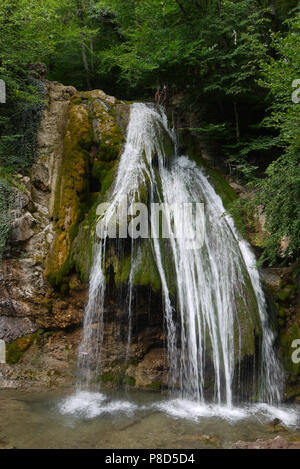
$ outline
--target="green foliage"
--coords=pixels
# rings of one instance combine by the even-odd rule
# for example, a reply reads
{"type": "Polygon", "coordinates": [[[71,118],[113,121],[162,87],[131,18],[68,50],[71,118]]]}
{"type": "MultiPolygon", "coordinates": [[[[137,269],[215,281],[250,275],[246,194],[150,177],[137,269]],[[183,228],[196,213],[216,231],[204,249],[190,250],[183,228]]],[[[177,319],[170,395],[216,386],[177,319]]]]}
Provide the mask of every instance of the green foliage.
{"type": "Polygon", "coordinates": [[[61,36],[63,29],[63,21],[60,20],[57,14],[60,2],[57,0],[44,0],[43,2],[36,0],[2,0],[0,6],[0,77],[6,81],[9,97],[19,97],[23,98],[27,93],[23,91],[23,80],[26,75],[27,69],[29,64],[38,62],[42,60],[49,54],[53,52],[61,36]]]}
{"type": "Polygon", "coordinates": [[[43,84],[38,80],[31,78],[26,87],[27,98],[10,100],[7,105],[3,105],[2,111],[4,119],[2,127],[0,124],[0,165],[19,171],[25,171],[32,163],[36,157],[37,137],[37,133],[42,114],[45,92],[43,84]]]}
{"type": "Polygon", "coordinates": [[[271,233],[265,244],[265,251],[263,257],[274,262],[275,260],[280,240],[285,236],[289,241],[289,247],[286,253],[286,257],[299,255],[300,249],[300,104],[294,103],[291,96],[293,91],[292,84],[294,80],[300,78],[300,58],[299,51],[300,11],[293,20],[288,22],[289,30],[285,37],[278,33],[273,35],[273,46],[276,52],[276,58],[270,57],[266,63],[262,64],[262,77],[260,81],[261,86],[266,87],[270,90],[272,99],[271,112],[270,116],[263,121],[265,125],[278,131],[278,135],[273,144],[282,146],[283,154],[269,165],[266,170],[266,177],[256,183],[259,190],[257,201],[265,207],[266,219],[266,228],[271,233]]]}
{"type": "MultiPolygon", "coordinates": [[[[265,245],[263,258],[273,262],[276,258],[279,240],[284,236],[291,242],[285,257],[299,254],[299,144],[300,138],[299,105],[293,104],[291,98],[293,80],[300,78],[299,50],[299,14],[293,9],[300,3],[296,0],[41,0],[2,0],[0,7],[0,78],[6,81],[8,96],[7,105],[0,105],[0,164],[11,170],[26,171],[35,159],[36,137],[44,96],[41,84],[32,78],[32,64],[43,61],[48,65],[50,78],[81,89],[102,88],[108,93],[127,99],[149,99],[158,84],[167,83],[171,91],[183,95],[182,112],[192,116],[187,126],[205,143],[209,143],[212,153],[243,179],[252,182],[258,189],[257,203],[264,205],[270,236],[265,245]]],[[[100,177],[103,191],[110,185],[112,174],[109,158],[94,168],[94,177],[100,177]]]]}

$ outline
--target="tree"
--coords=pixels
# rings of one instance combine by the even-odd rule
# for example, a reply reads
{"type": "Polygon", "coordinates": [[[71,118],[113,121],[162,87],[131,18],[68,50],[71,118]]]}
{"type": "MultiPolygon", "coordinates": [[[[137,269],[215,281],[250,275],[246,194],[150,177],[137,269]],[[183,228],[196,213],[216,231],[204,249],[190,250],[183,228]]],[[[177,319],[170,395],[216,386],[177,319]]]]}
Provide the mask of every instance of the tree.
{"type": "Polygon", "coordinates": [[[257,202],[264,205],[266,216],[266,229],[271,233],[265,244],[264,258],[275,262],[280,240],[285,236],[289,241],[289,246],[286,257],[299,255],[300,249],[300,104],[297,98],[300,94],[300,64],[299,45],[300,23],[300,11],[297,12],[295,19],[287,21],[289,31],[284,37],[281,33],[273,34],[273,40],[272,44],[276,53],[275,58],[269,57],[267,62],[262,63],[262,77],[259,82],[261,86],[270,90],[272,102],[270,109],[270,115],[264,121],[264,125],[277,131],[276,146],[280,145],[283,151],[280,157],[271,163],[266,170],[266,177],[257,183],[259,191],[257,202]],[[298,91],[292,86],[296,83],[298,91]]]}

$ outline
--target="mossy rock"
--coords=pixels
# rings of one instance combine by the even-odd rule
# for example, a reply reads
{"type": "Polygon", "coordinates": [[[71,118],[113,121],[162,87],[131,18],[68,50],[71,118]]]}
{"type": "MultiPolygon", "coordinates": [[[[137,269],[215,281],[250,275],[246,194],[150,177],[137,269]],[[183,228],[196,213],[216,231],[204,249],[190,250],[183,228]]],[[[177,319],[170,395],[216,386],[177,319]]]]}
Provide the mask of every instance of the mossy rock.
{"type": "Polygon", "coordinates": [[[70,247],[78,232],[78,224],[82,218],[84,207],[82,196],[88,192],[89,154],[87,149],[92,143],[93,136],[88,111],[85,105],[79,104],[71,104],[70,106],[66,133],[64,143],[64,152],[58,177],[55,196],[54,215],[56,236],[53,248],[48,260],[46,268],[46,277],[52,284],[57,285],[61,283],[64,277],[70,269],[70,247]]]}
{"type": "Polygon", "coordinates": [[[147,385],[146,385],[145,389],[149,391],[159,392],[160,391],[163,389],[163,384],[164,383],[155,381],[151,383],[147,385]]]}
{"type": "MultiPolygon", "coordinates": [[[[161,290],[161,283],[159,274],[149,240],[143,240],[140,247],[135,257],[136,261],[134,269],[132,282],[133,286],[150,286],[155,293],[161,290]]],[[[115,255],[108,258],[107,264],[113,266],[114,274],[114,280],[117,287],[121,287],[123,285],[128,283],[131,271],[131,255],[129,255],[122,260],[115,255]]]]}
{"type": "Polygon", "coordinates": [[[99,379],[101,383],[106,384],[110,383],[114,385],[115,386],[119,386],[123,384],[124,373],[117,370],[118,371],[104,372],[101,374],[99,379]]]}
{"type": "Polygon", "coordinates": [[[93,166],[92,171],[92,175],[94,179],[98,180],[101,188],[101,195],[104,196],[108,191],[111,187],[114,180],[115,175],[116,171],[116,161],[96,161],[93,166]]]}
{"type": "Polygon", "coordinates": [[[136,379],[134,377],[127,375],[125,375],[123,381],[124,384],[130,386],[130,387],[134,387],[136,384],[136,379]]]}
{"type": "Polygon", "coordinates": [[[67,127],[64,142],[64,152],[58,176],[55,196],[54,217],[56,236],[51,252],[47,260],[45,272],[46,278],[54,287],[58,287],[62,293],[67,293],[68,277],[73,270],[79,272],[82,280],[87,281],[90,272],[94,228],[97,204],[105,199],[111,188],[115,174],[124,139],[122,132],[116,121],[115,116],[107,112],[102,105],[97,106],[97,91],[95,95],[91,93],[81,93],[72,97],[69,110],[67,127]],[[101,142],[96,142],[93,123],[96,119],[101,135],[101,142]],[[91,194],[91,184],[96,185],[96,180],[98,185],[98,193],[91,194]]]}
{"type": "Polygon", "coordinates": [[[145,239],[145,241],[142,245],[140,255],[136,265],[133,277],[133,286],[151,286],[152,290],[156,292],[161,290],[161,282],[160,277],[151,247],[149,241],[145,239]]]}
{"type": "Polygon", "coordinates": [[[11,365],[13,365],[19,362],[24,354],[30,347],[33,343],[40,340],[40,336],[42,331],[38,331],[37,333],[25,336],[21,338],[17,339],[9,344],[6,345],[6,362],[11,365]]]}

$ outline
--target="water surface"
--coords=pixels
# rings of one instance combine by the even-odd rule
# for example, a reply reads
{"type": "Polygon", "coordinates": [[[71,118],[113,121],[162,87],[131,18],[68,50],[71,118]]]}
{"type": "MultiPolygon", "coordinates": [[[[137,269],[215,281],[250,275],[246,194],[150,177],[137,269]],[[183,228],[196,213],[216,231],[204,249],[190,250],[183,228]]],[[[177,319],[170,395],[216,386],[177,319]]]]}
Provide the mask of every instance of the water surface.
{"type": "Polygon", "coordinates": [[[278,408],[266,405],[246,406],[232,409],[214,405],[203,405],[189,400],[173,399],[154,393],[135,392],[75,393],[71,391],[32,393],[6,390],[0,392],[0,447],[11,448],[54,449],[58,448],[125,449],[179,449],[230,448],[233,443],[239,440],[254,441],[258,438],[271,439],[279,434],[290,441],[300,441],[300,406],[282,406],[278,408]],[[281,419],[281,426],[274,427],[273,419],[281,419]]]}

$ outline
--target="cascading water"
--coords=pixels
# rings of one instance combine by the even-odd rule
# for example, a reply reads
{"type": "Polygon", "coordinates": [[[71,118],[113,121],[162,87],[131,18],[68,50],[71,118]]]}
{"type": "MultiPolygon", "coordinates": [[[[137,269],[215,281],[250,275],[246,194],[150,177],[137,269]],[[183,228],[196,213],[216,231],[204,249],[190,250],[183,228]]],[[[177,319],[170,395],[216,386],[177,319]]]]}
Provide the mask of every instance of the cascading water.
{"type": "MultiPolygon", "coordinates": [[[[281,369],[273,349],[274,335],[269,325],[265,300],[255,262],[255,258],[249,246],[239,235],[230,216],[226,213],[221,200],[202,171],[185,156],[175,155],[166,163],[164,140],[165,136],[175,143],[174,135],[168,127],[166,116],[162,110],[143,104],[132,104],[125,149],[121,157],[115,182],[101,224],[103,228],[102,238],[97,238],[94,249],[94,260],[90,278],[89,298],[85,314],[83,337],[79,352],[79,367],[81,371],[81,388],[90,387],[101,366],[101,348],[103,340],[103,314],[106,291],[105,268],[110,226],[125,197],[129,207],[134,202],[141,201],[144,187],[148,187],[148,202],[163,204],[165,218],[170,236],[169,240],[161,239],[159,225],[152,220],[152,238],[142,241],[150,243],[160,277],[167,334],[168,352],[169,385],[174,391],[180,389],[181,395],[204,402],[208,380],[213,376],[213,398],[216,403],[232,406],[235,386],[239,392],[239,370],[242,362],[247,359],[250,347],[246,339],[246,330],[251,329],[260,342],[259,352],[258,401],[277,403],[280,399],[283,379],[281,369]],[[202,242],[200,247],[187,248],[187,239],[178,235],[183,225],[182,212],[175,208],[188,203],[204,203],[204,212],[199,213],[197,226],[202,242]],[[168,272],[171,268],[173,273],[171,281],[168,272]]],[[[128,349],[131,341],[133,282],[134,274],[139,262],[140,248],[137,240],[131,239],[131,267],[128,283],[128,349]]],[[[184,219],[185,233],[195,233],[195,218],[190,212],[184,219]]],[[[257,363],[251,367],[254,381],[257,363]]],[[[119,224],[120,232],[124,228],[119,224]]]]}

